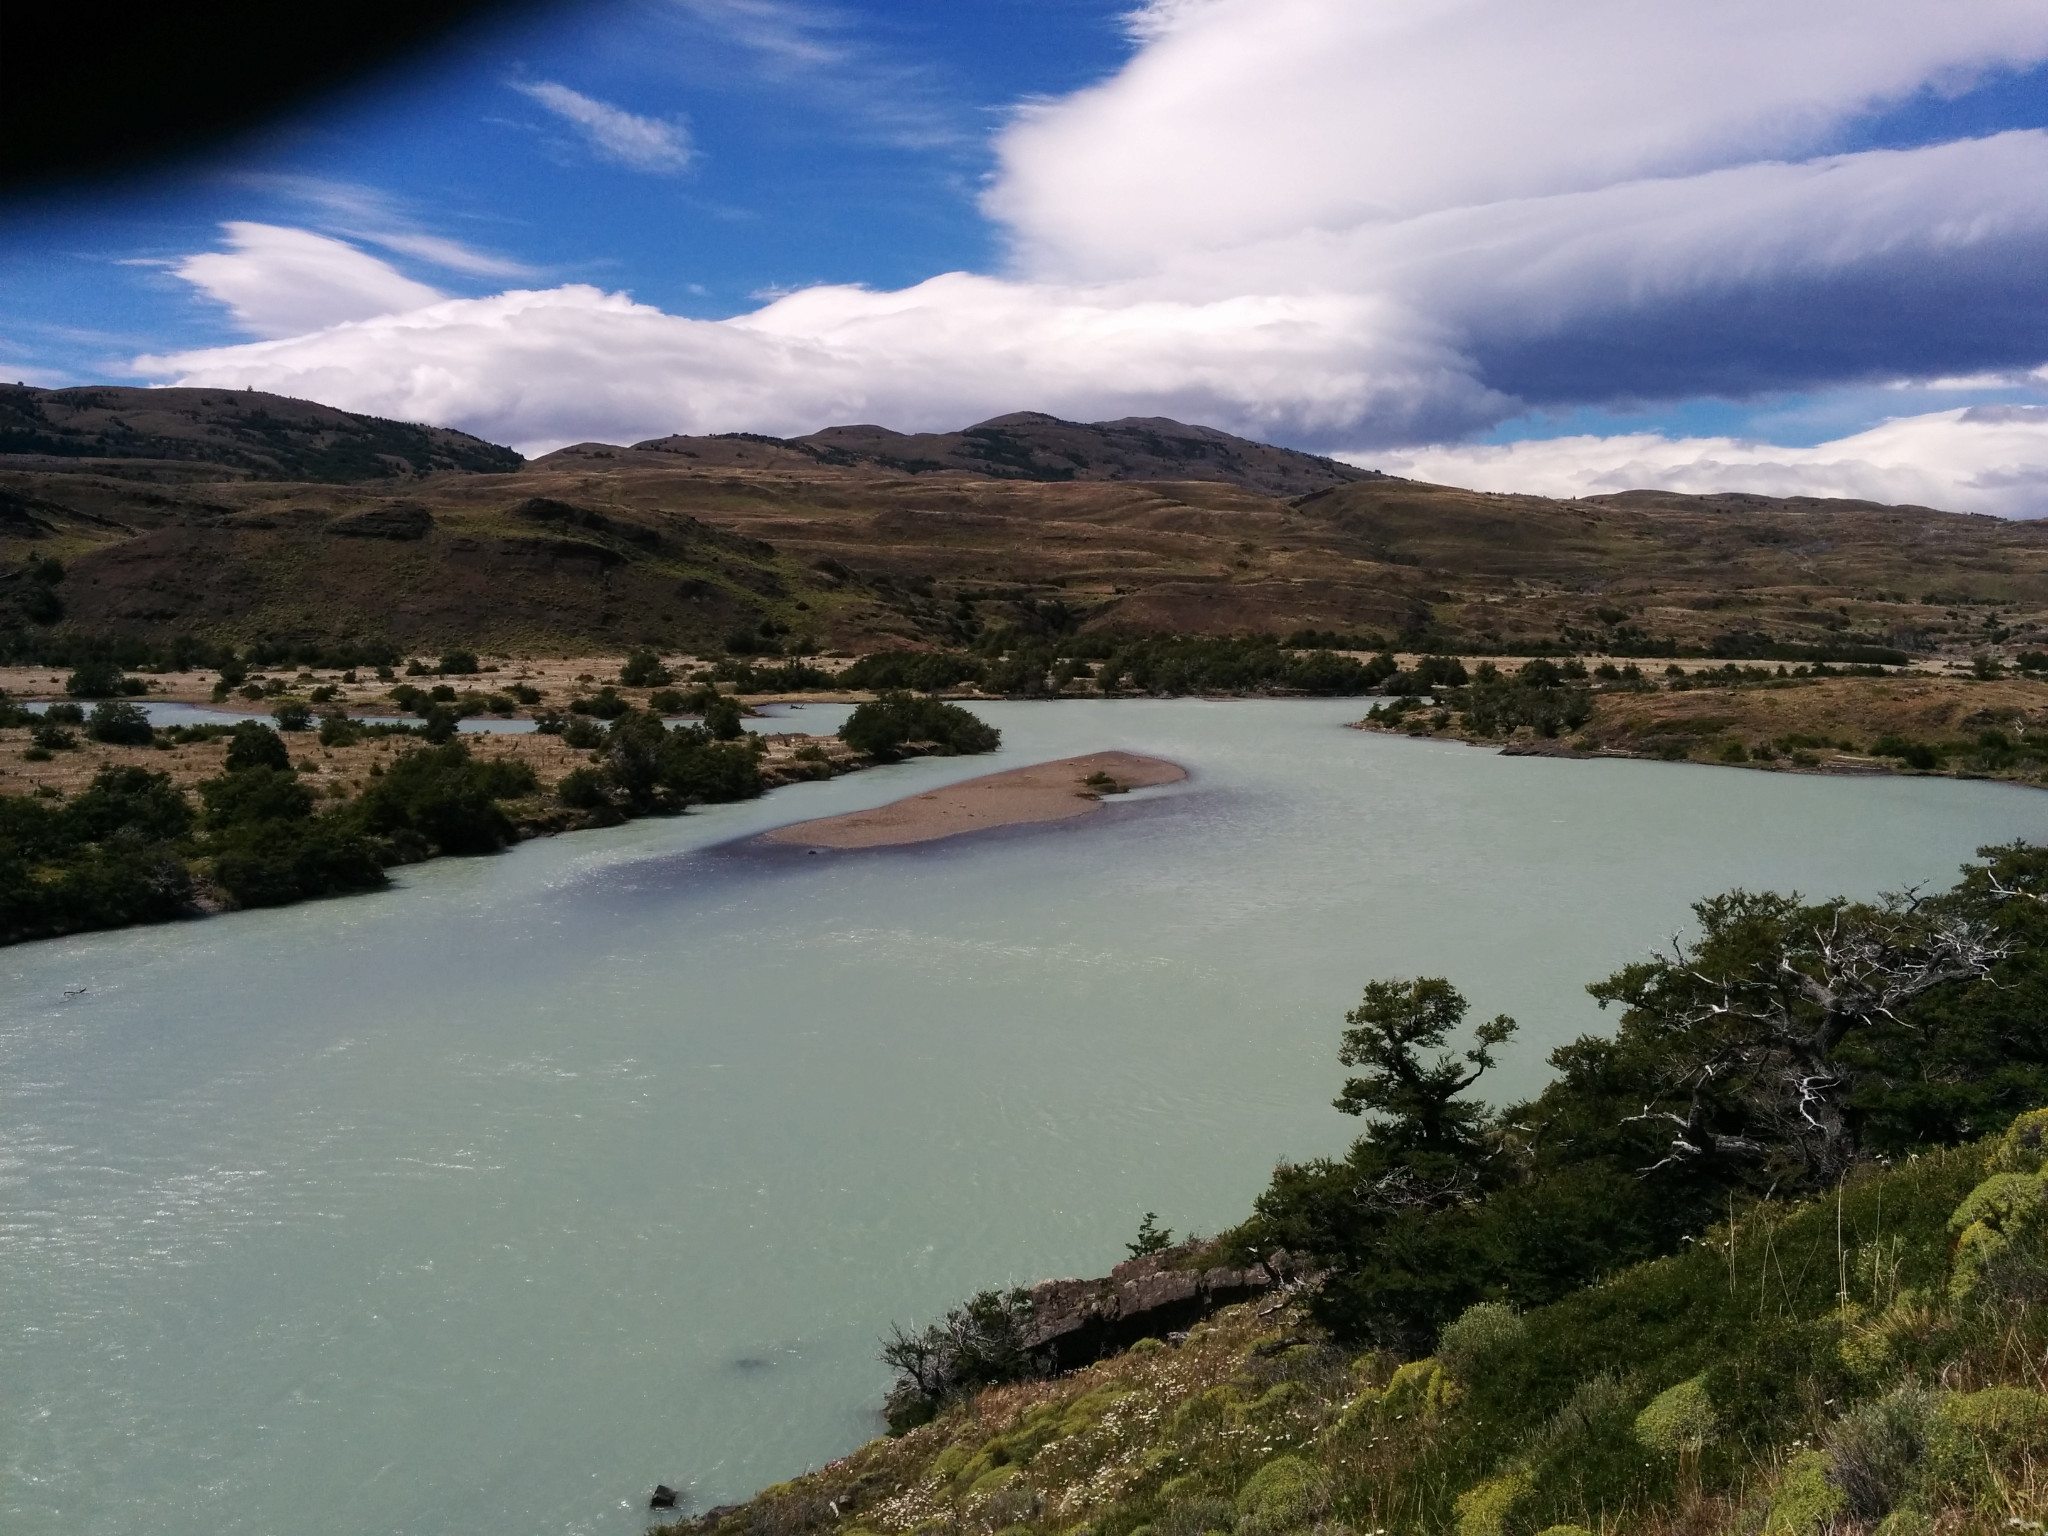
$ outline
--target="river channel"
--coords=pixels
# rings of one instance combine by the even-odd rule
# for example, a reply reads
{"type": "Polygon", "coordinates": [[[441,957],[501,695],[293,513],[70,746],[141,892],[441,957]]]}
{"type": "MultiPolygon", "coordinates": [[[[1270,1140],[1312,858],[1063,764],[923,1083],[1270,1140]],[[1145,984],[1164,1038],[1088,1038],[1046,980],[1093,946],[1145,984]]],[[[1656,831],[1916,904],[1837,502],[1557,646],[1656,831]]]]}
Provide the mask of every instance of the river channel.
{"type": "Polygon", "coordinates": [[[1357,1127],[1330,1109],[1340,1018],[1373,976],[1448,974],[1484,1017],[1507,1010],[1524,1026],[1492,1086],[1508,1096],[1537,1087],[1551,1046],[1606,1023],[1582,986],[1685,929],[1696,897],[1737,885],[1859,894],[1948,879],[1979,844],[2048,834],[2048,796],[2003,785],[1524,758],[1344,730],[1359,702],[1146,702],[976,705],[1005,735],[998,757],[911,762],[697,813],[406,870],[385,894],[0,950],[0,1532],[108,1536],[347,1536],[638,1532],[653,1483],[677,1484],[700,1510],[844,1453],[879,1428],[877,1337],[986,1287],[1106,1270],[1148,1209],[1173,1229],[1212,1231],[1242,1214],[1276,1161],[1339,1150],[1357,1127]],[[1174,758],[1192,777],[1072,821],[904,849],[821,855],[748,844],[753,833],[1009,766],[1116,747],[1174,758]]]}

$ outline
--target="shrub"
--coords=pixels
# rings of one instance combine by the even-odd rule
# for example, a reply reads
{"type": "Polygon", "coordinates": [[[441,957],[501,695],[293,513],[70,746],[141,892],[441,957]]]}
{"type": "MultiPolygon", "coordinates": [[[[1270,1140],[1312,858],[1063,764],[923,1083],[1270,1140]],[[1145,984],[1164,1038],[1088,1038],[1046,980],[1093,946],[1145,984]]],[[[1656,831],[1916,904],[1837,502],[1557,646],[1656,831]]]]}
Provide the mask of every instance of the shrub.
{"type": "Polygon", "coordinates": [[[292,701],[278,705],[272,712],[280,731],[297,732],[312,728],[313,718],[311,708],[304,702],[292,701]]]}
{"type": "Polygon", "coordinates": [[[1714,1439],[1718,1431],[1717,1417],[1703,1377],[1695,1377],[1672,1386],[1656,1396],[1637,1417],[1633,1426],[1636,1437],[1645,1447],[1667,1455],[1696,1454],[1714,1439]]]}
{"type": "Polygon", "coordinates": [[[606,776],[597,770],[585,766],[573,770],[564,776],[556,786],[556,795],[561,804],[574,809],[595,809],[611,805],[606,776]]]}
{"type": "Polygon", "coordinates": [[[322,745],[327,747],[344,746],[352,743],[362,737],[362,727],[337,710],[322,717],[319,729],[319,739],[322,745]]]}
{"type": "Polygon", "coordinates": [[[474,652],[461,649],[446,651],[441,657],[436,671],[444,675],[476,675],[480,670],[478,659],[474,652]]]}
{"type": "Polygon", "coordinates": [[[1487,1357],[1520,1341],[1526,1328],[1514,1308],[1500,1302],[1482,1302],[1468,1308],[1441,1331],[1436,1356],[1455,1379],[1470,1382],[1483,1368],[1487,1357]]]}
{"type": "Polygon", "coordinates": [[[1928,1438],[1930,1472],[1938,1488],[1973,1501],[1987,1510],[1999,1502],[2000,1482],[2019,1471],[2024,1462],[2048,1455],[2048,1396],[2032,1389],[1996,1385],[1980,1391],[1948,1396],[1939,1403],[1928,1438]]]}
{"type": "Polygon", "coordinates": [[[908,743],[929,743],[939,755],[983,753],[997,749],[1001,733],[961,707],[901,692],[892,692],[857,707],[841,729],[840,736],[852,749],[884,761],[893,760],[908,743]]]}
{"type": "Polygon", "coordinates": [[[102,841],[123,833],[146,842],[174,842],[189,833],[194,818],[188,802],[166,774],[132,766],[109,766],[98,771],[89,787],[66,804],[60,814],[68,835],[80,841],[102,841]]]}
{"type": "Polygon", "coordinates": [[[55,724],[43,723],[31,728],[31,739],[34,749],[39,749],[47,753],[62,750],[74,750],[78,744],[74,733],[55,724]]]}
{"type": "Polygon", "coordinates": [[[235,725],[230,735],[224,768],[230,772],[246,768],[267,767],[283,770],[291,768],[288,748],[276,731],[253,721],[242,721],[235,725]]]}
{"type": "Polygon", "coordinates": [[[566,744],[578,750],[589,750],[602,745],[606,738],[603,729],[589,718],[577,717],[567,721],[560,731],[566,744]]]}
{"type": "Polygon", "coordinates": [[[1527,1470],[1515,1469],[1502,1476],[1482,1483],[1458,1497],[1455,1505],[1457,1516],[1457,1536],[1504,1536],[1509,1522],[1517,1507],[1534,1489],[1533,1479],[1527,1470]]]}
{"type": "Polygon", "coordinates": [[[884,1345],[879,1358],[899,1373],[884,1406],[891,1432],[900,1433],[930,1420],[943,1405],[986,1387],[1024,1379],[1041,1373],[1039,1365],[1024,1346],[1025,1330],[1033,1316],[1029,1293],[1019,1288],[1009,1292],[983,1291],[919,1334],[907,1334],[898,1326],[884,1345]]]}
{"type": "Polygon", "coordinates": [[[1916,1386],[1906,1386],[1881,1398],[1855,1407],[1827,1429],[1824,1440],[1833,1481],[1842,1489],[1848,1513],[1862,1520],[1876,1521],[1891,1512],[1911,1488],[1926,1448],[1936,1405],[1934,1395],[1916,1386]]]}
{"type": "Polygon", "coordinates": [[[209,827],[216,829],[260,823],[303,820],[313,813],[313,795],[289,769],[265,765],[237,769],[198,786],[209,827]]]}
{"type": "Polygon", "coordinates": [[[99,659],[82,662],[66,679],[66,693],[75,698],[108,698],[123,693],[125,680],[121,669],[110,660],[99,659]]]}
{"type": "Polygon", "coordinates": [[[568,708],[572,714],[589,716],[606,721],[617,719],[633,707],[629,701],[619,696],[613,687],[605,686],[594,697],[578,698],[570,701],[568,708]]]}
{"type": "Polygon", "coordinates": [[[154,731],[145,712],[137,705],[119,701],[107,700],[96,705],[86,724],[87,733],[92,739],[109,744],[148,746],[154,739],[154,731]]]}
{"type": "Polygon", "coordinates": [[[2048,1185],[2039,1174],[1999,1173],[1980,1183],[1953,1213],[1948,1226],[1958,1237],[1949,1295],[1958,1301],[1983,1291],[1993,1272],[2006,1269],[2005,1261],[2017,1244],[2025,1244],[2029,1251],[2048,1217],[2048,1185]]]}
{"type": "Polygon", "coordinates": [[[658,655],[650,650],[637,650],[630,653],[620,670],[619,682],[626,687],[647,688],[663,686],[673,681],[672,675],[663,665],[658,655]]]}
{"type": "Polygon", "coordinates": [[[477,762],[460,740],[402,752],[383,774],[349,809],[364,830],[391,838],[401,855],[419,857],[431,852],[454,855],[490,853],[502,849],[513,837],[513,827],[495,800],[533,793],[538,786],[531,769],[513,761],[477,762]]]}
{"type": "Polygon", "coordinates": [[[881,691],[906,690],[933,692],[971,681],[980,683],[986,675],[986,667],[975,658],[958,653],[887,651],[863,656],[839,674],[836,683],[843,688],[881,691]]]}
{"type": "Polygon", "coordinates": [[[1240,1490],[1235,1504],[1241,1518],[1238,1530],[1252,1536],[1273,1536],[1311,1526],[1329,1505],[1330,1482],[1322,1469],[1299,1457],[1282,1454],[1259,1468],[1240,1490]]]}
{"type": "Polygon", "coordinates": [[[1806,1451],[1792,1457],[1773,1492],[1763,1536],[1823,1536],[1846,1507],[1844,1492],[1830,1478],[1828,1457],[1821,1451],[1806,1451]]]}
{"type": "Polygon", "coordinates": [[[213,865],[215,882],[242,908],[282,905],[306,899],[380,888],[388,882],[380,859],[369,842],[330,817],[239,826],[217,840],[213,865]]]}
{"type": "Polygon", "coordinates": [[[87,717],[83,709],[79,704],[59,702],[50,704],[46,707],[41,717],[44,721],[55,724],[82,725],[87,717]]]}
{"type": "Polygon", "coordinates": [[[704,701],[702,716],[704,729],[715,739],[727,741],[738,739],[744,732],[742,711],[736,699],[728,695],[714,693],[704,701]]]}

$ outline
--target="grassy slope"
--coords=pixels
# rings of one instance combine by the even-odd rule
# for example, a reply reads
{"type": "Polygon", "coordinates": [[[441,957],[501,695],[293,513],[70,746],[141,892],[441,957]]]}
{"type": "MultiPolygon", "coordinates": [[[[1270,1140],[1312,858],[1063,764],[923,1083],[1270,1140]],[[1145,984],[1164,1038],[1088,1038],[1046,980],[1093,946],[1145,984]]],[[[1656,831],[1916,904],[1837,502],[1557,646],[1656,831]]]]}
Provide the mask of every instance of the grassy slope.
{"type": "MultiPolygon", "coordinates": [[[[1948,1303],[1949,1215],[1984,1175],[1988,1145],[1930,1155],[1850,1184],[1839,1202],[1752,1208],[1678,1256],[1635,1268],[1524,1317],[1519,1328],[1456,1365],[1346,1356],[1289,1309],[1254,1302],[1219,1315],[1176,1349],[1153,1342],[1066,1378],[988,1391],[899,1439],[877,1441],[821,1471],[765,1491],[747,1505],[668,1528],[740,1536],[922,1531],[1267,1536],[1309,1529],[1521,1536],[1567,1522],[1602,1532],[1821,1531],[1800,1505],[1832,1498],[1804,1450],[1843,1439],[1839,1421],[1890,1390],[1915,1382],[1958,1395],[2005,1383],[2038,1391],[2047,1321],[2038,1308],[1948,1303]],[[1717,1424],[1702,1449],[1670,1455],[1645,1447],[1636,1417],[1666,1388],[1702,1381],[1717,1424]]],[[[2001,1459],[1986,1442],[1911,1493],[1933,1525],[1894,1524],[1887,1530],[1993,1531],[2013,1517],[2040,1518],[2048,1437],[2038,1425],[2030,1446],[2001,1459]]],[[[1950,1397],[1950,1413],[1987,1400],[1950,1397]]],[[[1835,1530],[1869,1530],[1843,1514],[1835,1530]]]]}
{"type": "Polygon", "coordinates": [[[1926,643],[1955,656],[2048,639],[2048,527],[1905,508],[1733,498],[1623,497],[1571,503],[1373,480],[1287,500],[1222,483],[1099,481],[1052,483],[828,468],[694,467],[679,455],[572,449],[515,474],[439,474],[397,484],[151,483],[104,474],[0,469],[0,488],[20,515],[0,516],[0,572],[32,555],[54,554],[71,566],[65,623],[90,632],[328,641],[377,634],[397,644],[617,652],[637,642],[682,649],[766,616],[840,647],[957,642],[976,624],[1016,619],[1027,601],[1060,600],[1090,626],[1216,634],[1315,628],[1386,633],[1427,628],[1434,648],[1547,644],[1602,651],[1635,634],[1699,645],[1734,630],[1798,642],[1926,643]],[[430,509],[433,531],[416,541],[342,538],[326,530],[336,517],[404,502],[430,509]],[[528,527],[511,509],[538,494],[606,517],[616,529],[528,527]],[[691,529],[767,543],[768,551],[718,544],[691,529]]]}

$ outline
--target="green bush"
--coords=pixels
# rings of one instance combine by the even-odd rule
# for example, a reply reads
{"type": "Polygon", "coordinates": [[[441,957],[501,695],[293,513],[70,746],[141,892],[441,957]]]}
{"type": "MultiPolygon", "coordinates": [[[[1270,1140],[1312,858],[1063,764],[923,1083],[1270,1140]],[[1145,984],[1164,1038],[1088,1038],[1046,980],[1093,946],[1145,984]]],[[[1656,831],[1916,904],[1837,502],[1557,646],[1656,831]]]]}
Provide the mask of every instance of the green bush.
{"type": "Polygon", "coordinates": [[[68,677],[65,685],[67,694],[75,698],[99,699],[117,696],[123,693],[126,680],[120,667],[109,660],[98,659],[83,662],[68,677]]]}
{"type": "Polygon", "coordinates": [[[1503,1475],[1481,1483],[1456,1499],[1457,1536],[1505,1536],[1509,1522],[1519,1506],[1525,1502],[1534,1489],[1533,1478],[1526,1470],[1514,1469],[1503,1475]]]}
{"type": "Polygon", "coordinates": [[[1312,1526],[1327,1508],[1330,1500],[1330,1480],[1322,1468],[1295,1455],[1281,1455],[1263,1464],[1238,1493],[1236,1505],[1240,1520],[1238,1530],[1250,1536],[1274,1536],[1312,1526]]]}
{"type": "Polygon", "coordinates": [[[139,706],[126,702],[107,700],[96,705],[86,723],[87,734],[94,740],[110,744],[148,746],[154,739],[154,731],[145,712],[139,706]]]}
{"type": "Polygon", "coordinates": [[[512,840],[514,828],[496,800],[532,794],[538,786],[530,767],[513,761],[478,762],[460,740],[403,751],[345,812],[361,830],[388,839],[400,857],[417,859],[433,854],[468,855],[498,852],[512,840]]]}
{"type": "Polygon", "coordinates": [[[1000,745],[1000,733],[961,707],[903,692],[891,692],[856,708],[840,731],[840,738],[854,750],[887,762],[901,755],[901,748],[914,743],[929,744],[939,755],[972,754],[994,751],[1000,745]]]}
{"type": "Polygon", "coordinates": [[[606,775],[595,769],[584,767],[571,770],[557,784],[556,795],[561,804],[573,809],[591,809],[608,808],[611,802],[606,775]]]}
{"type": "Polygon", "coordinates": [[[453,649],[442,654],[436,671],[444,675],[474,675],[480,671],[478,659],[474,652],[462,649],[453,649]]]}
{"type": "Polygon", "coordinates": [[[1636,1438],[1648,1449],[1667,1455],[1697,1454],[1715,1439],[1720,1426],[1703,1376],[1678,1383],[1657,1395],[1636,1417],[1633,1428],[1636,1438]]]}
{"type": "Polygon", "coordinates": [[[314,797],[290,769],[265,765],[236,769],[199,785],[207,826],[215,829],[260,823],[304,820],[313,813],[314,797]]]}
{"type": "Polygon", "coordinates": [[[60,808],[26,796],[0,796],[0,942],[14,942],[92,929],[173,919],[192,912],[192,881],[177,847],[192,825],[191,807],[166,775],[135,767],[103,767],[86,789],[60,808]]]}
{"type": "Polygon", "coordinates": [[[1781,1475],[1773,1494],[1763,1529],[1764,1536],[1826,1536],[1847,1506],[1843,1491],[1830,1479],[1828,1458],[1820,1451],[1806,1451],[1794,1456],[1781,1475]]]}
{"type": "Polygon", "coordinates": [[[147,843],[175,843],[191,831],[194,819],[190,805],[166,774],[132,766],[101,768],[88,788],[70,800],[59,814],[70,839],[83,842],[102,842],[122,835],[147,843]]]}
{"type": "Polygon", "coordinates": [[[291,767],[288,747],[277,732],[253,721],[241,721],[232,728],[224,766],[229,773],[245,768],[264,767],[286,770],[291,767]]]}
{"type": "Polygon", "coordinates": [[[214,838],[214,880],[242,908],[282,905],[326,896],[378,889],[388,882],[376,848],[335,815],[237,824],[214,838]]]}
{"type": "Polygon", "coordinates": [[[744,734],[742,711],[736,699],[731,696],[713,692],[704,700],[701,716],[703,727],[714,739],[725,741],[735,740],[744,734]]]}
{"type": "Polygon", "coordinates": [[[2002,1385],[1974,1392],[1949,1395],[1940,1401],[1928,1434],[1929,1469],[1936,1489],[1953,1497],[1959,1497],[1988,1512],[2004,1502],[2000,1486],[2027,1462],[2048,1458],[2048,1395],[2030,1388],[2002,1385]]]}
{"type": "Polygon", "coordinates": [[[1441,1331],[1436,1356],[1453,1377],[1461,1381],[1471,1381],[1484,1367],[1488,1357],[1518,1342],[1524,1333],[1524,1324],[1514,1308],[1504,1303],[1488,1301],[1476,1304],[1468,1308],[1441,1331]]]}
{"type": "Polygon", "coordinates": [[[274,707],[272,714],[280,731],[291,732],[305,731],[312,727],[313,719],[311,708],[305,702],[290,701],[274,707]]]}
{"type": "Polygon", "coordinates": [[[835,684],[846,689],[884,691],[910,690],[933,693],[966,682],[981,682],[987,674],[985,664],[970,656],[954,652],[924,652],[884,651],[861,657],[840,673],[835,684]]]}
{"type": "Polygon", "coordinates": [[[629,654],[620,670],[619,679],[621,685],[637,688],[652,688],[666,685],[673,680],[672,675],[663,665],[658,655],[650,650],[636,650],[629,654]]]}

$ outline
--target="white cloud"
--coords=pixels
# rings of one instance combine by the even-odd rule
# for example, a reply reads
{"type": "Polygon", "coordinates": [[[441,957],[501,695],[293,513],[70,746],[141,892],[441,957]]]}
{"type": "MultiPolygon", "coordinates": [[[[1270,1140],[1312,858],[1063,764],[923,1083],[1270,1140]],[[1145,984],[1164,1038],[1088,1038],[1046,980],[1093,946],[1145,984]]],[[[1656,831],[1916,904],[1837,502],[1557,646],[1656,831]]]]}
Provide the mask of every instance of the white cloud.
{"type": "Polygon", "coordinates": [[[347,243],[301,229],[235,221],[224,226],[230,250],[184,257],[172,270],[211,299],[228,306],[239,326],[259,336],[284,337],[316,333],[343,322],[421,308],[443,298],[437,290],[412,280],[347,243]]]}
{"type": "MultiPolygon", "coordinates": [[[[1709,7],[1644,6],[1637,0],[1156,0],[1132,21],[1141,46],[1129,65],[1099,87],[1023,111],[1005,132],[987,205],[1014,237],[1005,276],[943,275],[895,293],[836,287],[785,294],[729,322],[694,322],[582,286],[447,302],[340,306],[349,325],[288,335],[286,290],[322,275],[283,243],[188,259],[181,272],[251,316],[238,293],[273,293],[257,344],[139,360],[143,370],[184,382],[256,385],[386,414],[444,421],[526,447],[681,430],[799,431],[853,418],[932,428],[1027,406],[1076,417],[1165,413],[1298,443],[1372,449],[1453,438],[1546,404],[1982,375],[2022,376],[2048,358],[2048,133],[2024,131],[1905,150],[1830,153],[1859,115],[1922,89],[1954,89],[1987,70],[2048,59],[2048,10],[2034,0],[1723,0],[1709,7]]],[[[2030,452],[1960,417],[1815,460],[1813,450],[1581,445],[1606,475],[1638,463],[1673,474],[1763,473],[1900,476],[1922,454],[1936,490],[2017,507],[2033,494],[2030,452]],[[1970,481],[1962,452],[2007,469],[1970,481]]],[[[688,0],[689,8],[799,68],[829,71],[830,29],[783,0],[688,0]]],[[[520,88],[588,129],[620,118],[620,141],[658,159],[670,125],[632,117],[555,84],[520,88]]],[[[326,242],[370,291],[409,282],[368,255],[326,242]]],[[[1558,475],[1565,446],[1501,462],[1558,475]]]]}
{"type": "Polygon", "coordinates": [[[2048,58],[2048,10],[2033,0],[1721,0],[1705,5],[1647,5],[1635,0],[1182,0],[1148,10],[1149,42],[1129,66],[1102,85],[1021,115],[1001,143],[1002,171],[987,203],[1017,233],[1029,270],[1090,277],[1148,270],[1174,254],[1407,219],[1449,209],[1582,192],[1646,178],[1684,177],[1731,165],[1824,152],[1845,119],[1937,80],[1950,84],[1998,64],[2048,58]]]}
{"type": "Polygon", "coordinates": [[[1413,478],[1476,489],[1574,497],[1642,488],[1698,493],[1736,491],[1779,496],[1843,497],[2017,517],[2048,517],[2048,406],[1980,406],[1895,419],[1863,433],[1810,447],[1796,448],[1724,438],[1671,439],[1654,434],[1572,437],[1490,446],[1455,445],[1359,456],[1357,461],[1413,478]]]}
{"type": "Polygon", "coordinates": [[[693,153],[689,135],[680,125],[659,119],[636,115],[553,81],[515,82],[513,87],[579,131],[593,151],[603,158],[631,169],[656,174],[673,174],[688,166],[693,153]]]}
{"type": "Polygon", "coordinates": [[[240,178],[245,184],[283,196],[318,211],[326,228],[335,234],[419,259],[444,269],[474,276],[510,278],[535,276],[534,268],[444,236],[423,231],[410,211],[379,188],[319,177],[263,173],[240,178]]]}
{"type": "Polygon", "coordinates": [[[1265,432],[1307,424],[1336,432],[1364,411],[1384,420],[1432,419],[1450,411],[1475,422],[1498,415],[1505,405],[1472,381],[1458,357],[1394,307],[1365,297],[1253,297],[1197,302],[1152,298],[1120,288],[1056,289],[951,273],[893,294],[838,287],[804,290],[731,322],[693,321],[584,286],[447,301],[417,313],[385,315],[318,334],[136,360],[142,373],[188,382],[257,387],[387,416],[452,423],[532,453],[585,437],[626,440],[676,431],[804,432],[835,421],[879,420],[907,428],[948,428],[1030,402],[1068,415],[1101,417],[1153,410],[1265,432]]]}

